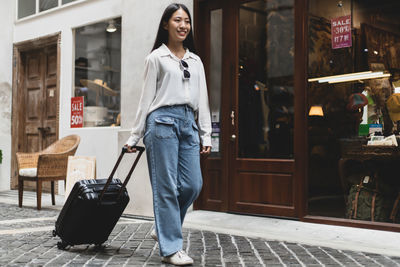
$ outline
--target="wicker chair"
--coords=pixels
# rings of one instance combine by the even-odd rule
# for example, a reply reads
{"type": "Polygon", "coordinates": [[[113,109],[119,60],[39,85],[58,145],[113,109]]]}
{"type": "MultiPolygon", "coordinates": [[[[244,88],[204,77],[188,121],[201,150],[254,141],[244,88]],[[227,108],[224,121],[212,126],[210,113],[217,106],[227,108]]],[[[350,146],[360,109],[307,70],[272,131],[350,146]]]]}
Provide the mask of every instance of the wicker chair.
{"type": "Polygon", "coordinates": [[[22,207],[23,195],[23,190],[24,180],[36,181],[37,201],[37,209],[41,210],[42,181],[51,181],[51,187],[52,205],[55,205],[54,181],[59,180],[66,180],[68,156],[74,156],[80,141],[80,137],[76,135],[69,135],[55,142],[42,151],[33,153],[22,153],[20,152],[16,153],[18,168],[18,180],[19,202],[19,207],[22,207]]]}

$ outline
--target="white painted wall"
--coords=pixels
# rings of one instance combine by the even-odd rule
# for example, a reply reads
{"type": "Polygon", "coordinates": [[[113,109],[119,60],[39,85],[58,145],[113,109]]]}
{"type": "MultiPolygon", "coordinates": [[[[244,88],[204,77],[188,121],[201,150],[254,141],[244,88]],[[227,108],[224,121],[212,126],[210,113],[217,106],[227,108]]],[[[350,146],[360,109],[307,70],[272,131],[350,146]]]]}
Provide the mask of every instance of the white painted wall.
{"type": "MultiPolygon", "coordinates": [[[[60,109],[60,137],[72,134],[78,134],[81,138],[81,142],[75,155],[96,156],[97,172],[97,178],[107,178],[120,152],[122,146],[129,135],[129,131],[132,125],[136,110],[140,97],[143,74],[144,59],[151,49],[155,39],[159,22],[165,7],[174,1],[148,0],[144,1],[132,0],[89,0],[41,15],[16,22],[12,42],[19,42],[33,39],[56,33],[61,32],[60,109]],[[121,87],[121,127],[109,127],[70,129],[70,101],[73,91],[73,80],[74,44],[73,29],[78,27],[121,16],[122,16],[122,46],[121,87]]],[[[127,213],[145,216],[152,216],[152,199],[146,160],[144,155],[128,186],[128,190],[131,196],[131,201],[127,208],[127,213]]],[[[115,177],[124,178],[134,156],[130,154],[121,164],[121,168],[115,177]]],[[[179,1],[185,4],[192,12],[193,8],[193,0],[179,1]]],[[[59,191],[63,193],[63,186],[60,182],[59,191]]],[[[8,67],[11,74],[11,61],[8,67]]],[[[12,5],[16,2],[7,0],[12,5]]],[[[5,17],[1,16],[0,21],[5,17]]],[[[0,10],[4,10],[2,5],[0,10]]],[[[9,21],[13,22],[13,17],[9,21]]],[[[1,43],[1,48],[5,44],[1,43]]],[[[11,183],[8,178],[7,183],[11,183]]]]}
{"type": "Polygon", "coordinates": [[[2,29],[0,32],[0,148],[3,154],[3,161],[0,165],[0,190],[10,190],[11,158],[11,117],[12,95],[12,59],[13,49],[12,45],[13,39],[14,17],[13,17],[15,6],[15,0],[3,0],[1,4],[0,13],[0,25],[2,25],[2,29]]]}

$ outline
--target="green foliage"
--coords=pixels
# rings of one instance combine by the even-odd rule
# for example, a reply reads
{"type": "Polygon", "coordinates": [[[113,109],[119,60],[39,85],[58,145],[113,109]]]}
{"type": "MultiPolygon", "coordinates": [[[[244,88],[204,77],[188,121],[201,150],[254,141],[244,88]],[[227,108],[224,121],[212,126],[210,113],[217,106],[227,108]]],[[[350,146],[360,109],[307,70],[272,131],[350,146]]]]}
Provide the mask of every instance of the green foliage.
{"type": "Polygon", "coordinates": [[[0,165],[2,162],[2,150],[0,148],[0,165]]]}

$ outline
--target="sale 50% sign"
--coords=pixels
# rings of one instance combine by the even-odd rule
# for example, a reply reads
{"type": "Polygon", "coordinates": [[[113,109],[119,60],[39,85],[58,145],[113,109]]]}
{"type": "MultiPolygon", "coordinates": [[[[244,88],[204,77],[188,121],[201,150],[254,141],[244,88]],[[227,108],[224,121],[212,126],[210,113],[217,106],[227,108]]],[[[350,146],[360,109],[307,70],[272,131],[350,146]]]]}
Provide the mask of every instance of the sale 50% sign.
{"type": "Polygon", "coordinates": [[[70,122],[71,128],[78,128],[83,127],[83,115],[84,97],[82,96],[78,96],[80,97],[72,97],[71,100],[71,124],[70,122]]]}

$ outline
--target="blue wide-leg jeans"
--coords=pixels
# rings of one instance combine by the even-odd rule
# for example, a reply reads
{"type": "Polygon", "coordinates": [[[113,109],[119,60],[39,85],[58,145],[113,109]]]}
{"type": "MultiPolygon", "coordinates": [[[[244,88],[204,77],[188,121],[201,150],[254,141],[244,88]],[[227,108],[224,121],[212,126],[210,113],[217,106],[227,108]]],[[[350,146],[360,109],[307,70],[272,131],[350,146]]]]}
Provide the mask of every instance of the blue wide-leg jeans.
{"type": "Polygon", "coordinates": [[[155,218],[155,223],[161,256],[168,256],[182,249],[183,244],[182,233],[182,224],[187,210],[198,196],[201,190],[202,184],[202,178],[200,164],[200,143],[198,129],[194,117],[194,112],[188,105],[178,105],[176,106],[168,106],[162,107],[152,112],[147,116],[146,125],[146,129],[143,140],[145,144],[153,194],[153,206],[155,218]]]}

